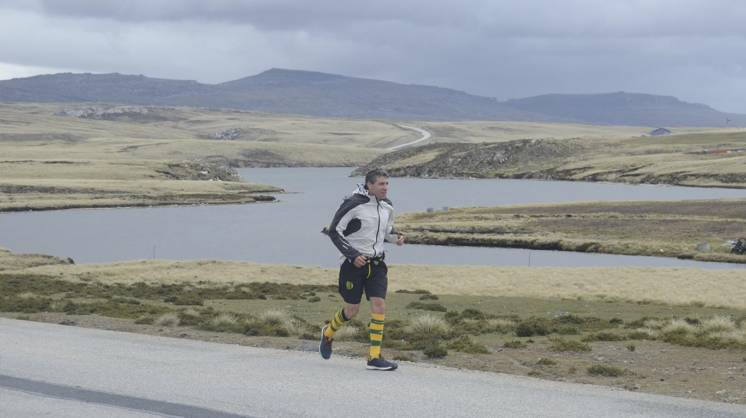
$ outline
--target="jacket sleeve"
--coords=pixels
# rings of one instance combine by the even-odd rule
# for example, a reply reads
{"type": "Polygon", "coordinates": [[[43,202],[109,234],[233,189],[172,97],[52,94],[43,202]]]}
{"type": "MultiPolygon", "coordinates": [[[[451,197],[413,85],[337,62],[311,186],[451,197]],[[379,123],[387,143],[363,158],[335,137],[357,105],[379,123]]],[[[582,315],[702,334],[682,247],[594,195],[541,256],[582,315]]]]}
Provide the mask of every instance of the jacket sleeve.
{"type": "Polygon", "coordinates": [[[394,227],[394,214],[393,209],[389,216],[387,224],[386,231],[385,241],[388,242],[393,243],[397,241],[399,233],[394,227]]]}
{"type": "Polygon", "coordinates": [[[347,199],[342,204],[335,214],[328,231],[330,239],[335,246],[344,256],[350,260],[354,260],[356,257],[361,255],[361,253],[353,247],[345,237],[343,233],[351,219],[353,219],[354,210],[361,202],[355,202],[354,199],[347,199]]]}

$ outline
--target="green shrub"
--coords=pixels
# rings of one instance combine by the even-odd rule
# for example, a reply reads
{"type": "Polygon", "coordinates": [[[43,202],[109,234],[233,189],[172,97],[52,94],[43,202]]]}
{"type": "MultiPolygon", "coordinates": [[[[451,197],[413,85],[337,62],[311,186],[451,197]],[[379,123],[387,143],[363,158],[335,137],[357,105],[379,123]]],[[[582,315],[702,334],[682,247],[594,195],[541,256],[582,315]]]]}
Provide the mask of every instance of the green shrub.
{"type": "Polygon", "coordinates": [[[528,347],[526,346],[528,345],[524,342],[519,340],[513,340],[503,344],[503,347],[507,348],[516,349],[520,349],[528,347]]]}
{"type": "Polygon", "coordinates": [[[458,311],[447,311],[444,316],[444,318],[449,324],[454,325],[463,322],[458,311]]]}
{"type": "Polygon", "coordinates": [[[516,327],[515,334],[519,337],[528,337],[536,335],[542,336],[547,335],[551,332],[550,328],[550,324],[548,320],[542,318],[532,317],[527,319],[520,322],[516,327]]]}
{"type": "Polygon", "coordinates": [[[430,358],[442,358],[446,357],[448,353],[446,348],[440,344],[436,342],[431,342],[423,348],[423,354],[430,358]]]}
{"type": "Polygon", "coordinates": [[[473,354],[486,354],[491,352],[482,344],[478,343],[474,341],[468,336],[463,336],[448,343],[447,348],[450,349],[461,352],[473,354]]]}
{"type": "Polygon", "coordinates": [[[437,295],[429,294],[425,294],[421,296],[420,296],[419,300],[439,300],[439,298],[437,295]]]}
{"type": "Polygon", "coordinates": [[[199,328],[204,330],[218,332],[241,333],[246,333],[246,327],[242,320],[237,315],[229,313],[223,313],[207,319],[203,318],[202,322],[198,326],[199,328]]]}
{"type": "Polygon", "coordinates": [[[588,367],[587,371],[589,375],[597,376],[612,377],[617,377],[622,376],[625,372],[624,370],[616,367],[604,365],[594,365],[588,367]]]}
{"type": "Polygon", "coordinates": [[[463,310],[459,316],[463,319],[473,319],[478,320],[485,319],[486,315],[482,312],[476,309],[469,308],[464,310],[463,310]]]}

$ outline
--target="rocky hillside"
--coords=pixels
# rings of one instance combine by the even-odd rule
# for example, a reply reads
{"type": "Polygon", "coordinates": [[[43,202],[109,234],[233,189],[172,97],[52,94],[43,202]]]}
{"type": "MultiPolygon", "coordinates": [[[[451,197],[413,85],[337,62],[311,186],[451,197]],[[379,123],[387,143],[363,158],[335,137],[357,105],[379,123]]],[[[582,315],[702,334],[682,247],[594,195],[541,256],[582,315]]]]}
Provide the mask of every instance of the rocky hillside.
{"type": "Polygon", "coordinates": [[[552,178],[544,168],[561,164],[572,159],[574,155],[581,153],[583,148],[577,141],[563,140],[546,140],[532,139],[486,144],[438,143],[416,148],[411,148],[386,154],[374,160],[369,164],[356,170],[355,174],[362,174],[375,167],[385,167],[392,176],[421,177],[467,177],[482,178],[505,177],[528,178],[552,178]]]}

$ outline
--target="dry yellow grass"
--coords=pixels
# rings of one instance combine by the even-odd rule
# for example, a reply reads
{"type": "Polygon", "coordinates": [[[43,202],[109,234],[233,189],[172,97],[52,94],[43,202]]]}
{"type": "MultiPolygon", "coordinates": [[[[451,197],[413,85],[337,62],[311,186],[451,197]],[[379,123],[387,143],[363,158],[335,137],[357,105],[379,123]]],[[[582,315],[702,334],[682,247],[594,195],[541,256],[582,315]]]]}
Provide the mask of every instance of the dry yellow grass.
{"type": "Polygon", "coordinates": [[[47,255],[35,254],[20,254],[14,253],[6,249],[0,248],[0,271],[7,270],[21,270],[26,268],[46,265],[67,264],[67,261],[60,258],[47,255]]]}
{"type": "Polygon", "coordinates": [[[411,140],[414,134],[395,125],[382,122],[309,118],[187,108],[155,108],[155,120],[95,120],[57,115],[60,111],[77,105],[35,104],[0,104],[0,211],[13,210],[170,204],[221,203],[244,203],[254,201],[248,194],[270,189],[235,181],[207,182],[212,179],[235,180],[223,166],[355,166],[366,162],[380,154],[387,144],[411,140]],[[232,127],[243,130],[246,137],[236,140],[208,140],[209,135],[232,127]]]}
{"type": "MultiPolygon", "coordinates": [[[[308,117],[251,112],[181,107],[148,107],[157,118],[150,120],[135,121],[129,120],[98,120],[57,115],[64,110],[90,107],[90,104],[43,104],[39,103],[13,104],[0,104],[0,125],[3,129],[0,139],[11,137],[26,139],[48,140],[66,137],[71,140],[100,138],[105,139],[119,138],[172,140],[203,139],[214,133],[229,129],[240,129],[244,135],[237,141],[212,141],[217,142],[240,142],[348,145],[363,147],[383,148],[415,139],[418,135],[391,123],[379,121],[308,117]]],[[[111,107],[106,105],[94,105],[102,107],[111,107]]]]}
{"type": "MultiPolygon", "coordinates": [[[[651,127],[600,125],[560,123],[510,122],[488,122],[428,122],[417,125],[433,133],[433,141],[438,142],[495,142],[522,139],[566,139],[573,138],[596,139],[619,139],[637,137],[649,134],[651,127]]],[[[677,128],[672,131],[674,135],[700,133],[725,133],[737,131],[737,129],[691,128],[677,128]]]]}
{"type": "MultiPolygon", "coordinates": [[[[424,289],[436,294],[533,297],[542,298],[614,298],[637,301],[649,300],[675,304],[703,303],[710,305],[746,308],[746,283],[743,279],[743,269],[723,270],[705,270],[689,268],[564,268],[420,266],[408,265],[390,265],[389,292],[404,289],[424,289]]],[[[109,282],[135,283],[139,281],[163,283],[206,281],[212,283],[270,282],[279,283],[334,285],[337,280],[337,269],[231,262],[207,261],[182,262],[156,260],[111,264],[52,265],[25,269],[24,272],[49,275],[66,280],[82,280],[93,279],[109,282]]]]}

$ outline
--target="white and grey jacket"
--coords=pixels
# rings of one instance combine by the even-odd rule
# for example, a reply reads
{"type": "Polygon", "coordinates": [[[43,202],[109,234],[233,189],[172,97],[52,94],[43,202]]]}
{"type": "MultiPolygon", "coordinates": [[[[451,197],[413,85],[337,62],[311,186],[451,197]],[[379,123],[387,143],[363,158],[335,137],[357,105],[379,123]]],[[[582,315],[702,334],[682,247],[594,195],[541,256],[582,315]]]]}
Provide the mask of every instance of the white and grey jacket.
{"type": "Polygon", "coordinates": [[[368,192],[361,184],[351,195],[345,199],[337,211],[328,229],[329,237],[344,257],[351,261],[361,255],[368,257],[382,257],[384,253],[384,241],[391,242],[397,242],[397,233],[393,228],[394,216],[393,203],[387,199],[379,200],[368,192]]]}

